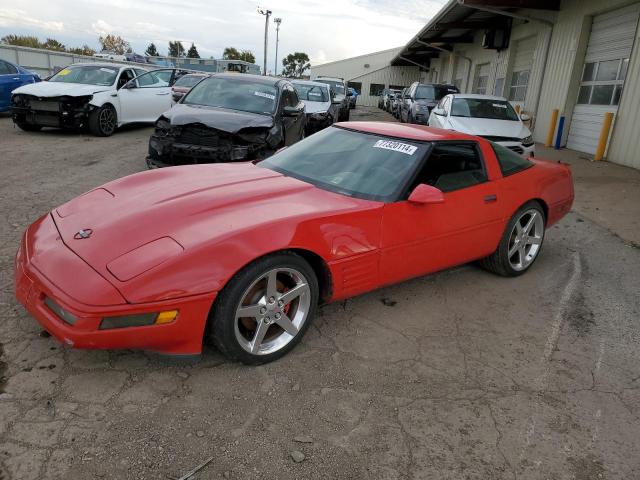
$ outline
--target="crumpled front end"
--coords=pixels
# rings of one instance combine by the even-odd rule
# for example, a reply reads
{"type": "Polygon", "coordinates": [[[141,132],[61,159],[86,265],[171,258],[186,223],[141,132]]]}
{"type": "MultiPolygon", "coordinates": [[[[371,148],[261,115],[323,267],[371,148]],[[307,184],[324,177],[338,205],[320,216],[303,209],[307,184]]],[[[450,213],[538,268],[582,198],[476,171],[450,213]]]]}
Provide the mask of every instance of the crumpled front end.
{"type": "Polygon", "coordinates": [[[79,96],[39,97],[34,95],[22,94],[13,94],[11,100],[11,107],[12,117],[15,123],[63,128],[81,128],[87,124],[90,112],[96,107],[89,105],[93,95],[79,96]]]}
{"type": "Polygon", "coordinates": [[[181,125],[173,125],[166,119],[161,117],[156,124],[155,130],[150,139],[148,151],[147,164],[149,168],[155,168],[167,166],[207,163],[235,162],[261,160],[273,154],[277,149],[282,140],[282,136],[278,127],[267,128],[261,127],[248,127],[240,130],[235,134],[207,126],[201,123],[192,123],[181,125]]]}

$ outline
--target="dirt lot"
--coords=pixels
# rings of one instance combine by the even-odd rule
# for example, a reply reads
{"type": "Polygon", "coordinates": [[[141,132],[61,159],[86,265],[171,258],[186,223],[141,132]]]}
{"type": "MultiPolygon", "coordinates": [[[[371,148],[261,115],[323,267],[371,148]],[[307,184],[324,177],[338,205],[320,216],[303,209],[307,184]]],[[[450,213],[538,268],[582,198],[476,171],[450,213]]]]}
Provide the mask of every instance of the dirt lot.
{"type": "MultiPolygon", "coordinates": [[[[0,479],[176,479],[210,458],[214,459],[193,478],[362,479],[566,479],[587,480],[640,478],[640,305],[640,250],[575,212],[549,231],[543,252],[531,271],[517,279],[502,279],[470,266],[419,279],[324,308],[301,344],[286,358],[258,369],[227,362],[213,349],[190,361],[137,352],[68,351],[46,336],[13,298],[13,259],[21,233],[36,217],[74,196],[111,179],[142,170],[150,128],[131,128],[105,139],[57,132],[24,133],[14,128],[6,116],[0,119],[0,218],[0,479]],[[298,463],[291,458],[294,451],[302,452],[304,460],[298,463]]],[[[359,108],[353,118],[387,119],[386,113],[359,108]]]]}

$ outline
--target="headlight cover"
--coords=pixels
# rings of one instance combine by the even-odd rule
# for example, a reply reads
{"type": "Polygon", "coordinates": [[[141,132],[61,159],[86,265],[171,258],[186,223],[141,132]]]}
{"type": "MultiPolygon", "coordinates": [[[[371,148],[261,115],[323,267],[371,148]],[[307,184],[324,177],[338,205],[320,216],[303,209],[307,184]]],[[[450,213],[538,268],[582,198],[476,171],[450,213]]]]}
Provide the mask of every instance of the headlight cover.
{"type": "Polygon", "coordinates": [[[531,134],[528,136],[523,138],[521,141],[523,145],[528,146],[533,145],[534,142],[531,134]]]}

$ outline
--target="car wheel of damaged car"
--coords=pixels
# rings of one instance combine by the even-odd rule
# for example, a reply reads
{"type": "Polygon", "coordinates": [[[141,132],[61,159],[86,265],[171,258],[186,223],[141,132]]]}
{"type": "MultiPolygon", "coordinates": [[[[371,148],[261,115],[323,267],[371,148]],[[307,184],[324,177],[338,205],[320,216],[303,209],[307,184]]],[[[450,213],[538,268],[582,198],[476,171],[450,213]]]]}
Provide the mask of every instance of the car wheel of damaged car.
{"type": "Polygon", "coordinates": [[[89,128],[92,134],[105,137],[110,136],[114,133],[117,126],[117,115],[114,107],[110,104],[106,104],[91,113],[89,119],[89,128]]]}
{"type": "Polygon", "coordinates": [[[545,230],[545,215],[539,203],[533,201],[527,203],[516,212],[509,222],[497,250],[490,256],[480,261],[480,265],[492,272],[500,275],[509,277],[521,275],[531,267],[540,252],[544,238],[545,230]]]}
{"type": "Polygon", "coordinates": [[[214,343],[223,354],[231,359],[240,361],[246,364],[260,364],[272,361],[286,354],[299,342],[314,316],[318,302],[319,291],[318,282],[313,270],[303,258],[295,254],[277,254],[260,259],[246,267],[234,276],[217,298],[210,320],[210,334],[214,343]]]}

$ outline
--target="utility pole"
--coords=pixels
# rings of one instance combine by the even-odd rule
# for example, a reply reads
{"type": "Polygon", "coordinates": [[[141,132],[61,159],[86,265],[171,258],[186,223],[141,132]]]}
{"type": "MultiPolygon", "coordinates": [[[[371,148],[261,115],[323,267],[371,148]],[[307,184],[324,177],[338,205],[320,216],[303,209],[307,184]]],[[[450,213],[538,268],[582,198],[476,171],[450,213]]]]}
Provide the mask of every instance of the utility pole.
{"type": "Polygon", "coordinates": [[[262,9],[258,8],[258,13],[265,16],[265,25],[264,46],[263,75],[267,76],[267,56],[268,34],[268,29],[269,19],[273,11],[266,9],[262,9]]]}
{"type": "Polygon", "coordinates": [[[275,18],[273,23],[276,23],[276,42],[275,61],[274,72],[274,76],[277,76],[278,62],[278,54],[279,34],[279,30],[282,19],[280,18],[275,18]]]}

